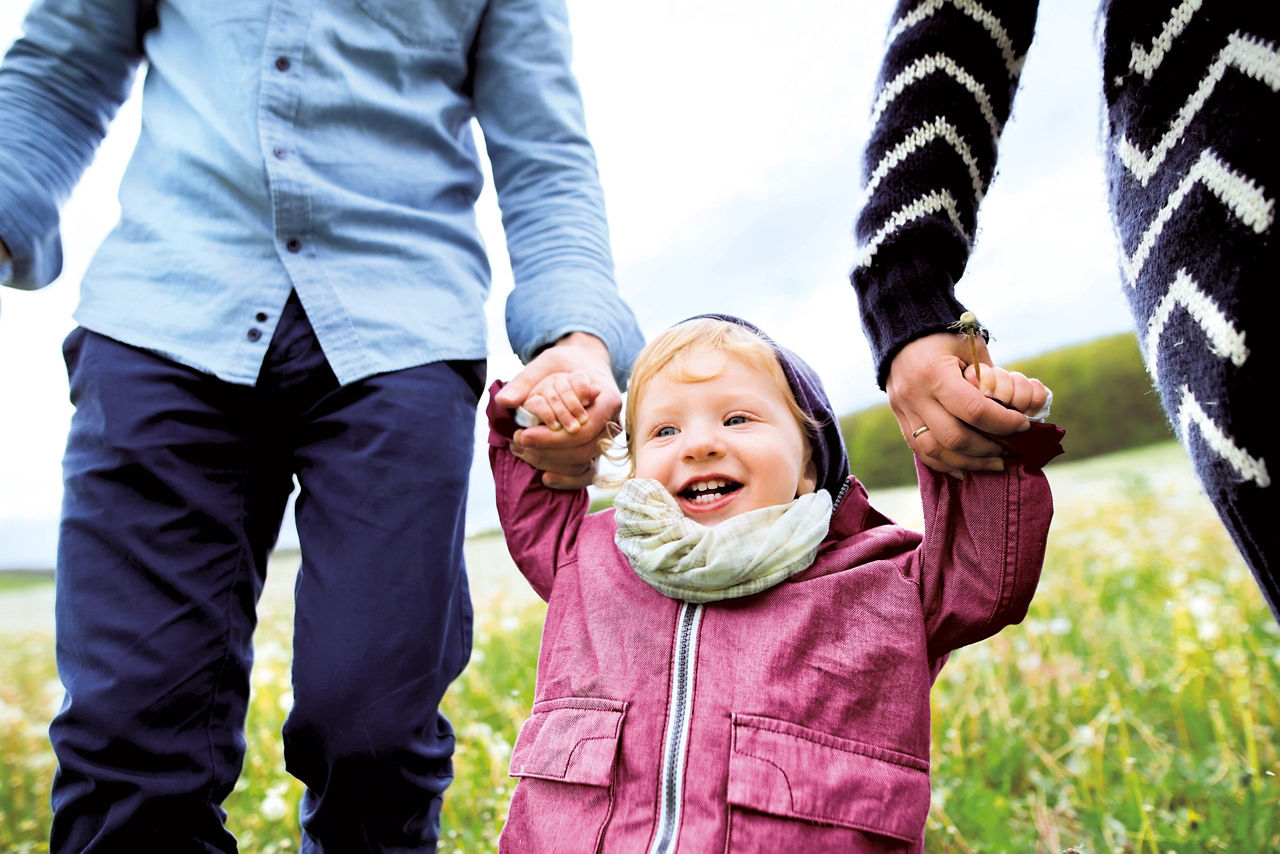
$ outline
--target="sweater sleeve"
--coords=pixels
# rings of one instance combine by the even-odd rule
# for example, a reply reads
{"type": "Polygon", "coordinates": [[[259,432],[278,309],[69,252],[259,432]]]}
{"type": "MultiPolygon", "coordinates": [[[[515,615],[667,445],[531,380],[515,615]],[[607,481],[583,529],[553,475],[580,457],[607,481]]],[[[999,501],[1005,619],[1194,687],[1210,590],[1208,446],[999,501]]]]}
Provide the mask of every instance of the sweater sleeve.
{"type": "Polygon", "coordinates": [[[1034,423],[1029,431],[1010,437],[992,437],[1007,447],[1006,470],[998,473],[968,473],[963,481],[939,474],[917,461],[925,523],[924,541],[912,559],[912,570],[919,580],[930,658],[935,661],[952,650],[984,639],[1024,618],[1037,585],[1044,556],[1052,513],[1052,499],[1042,466],[1063,451],[1059,443],[1064,431],[1052,424],[1034,423]]]}
{"type": "Polygon", "coordinates": [[[542,486],[540,471],[516,457],[508,447],[516,425],[510,413],[494,401],[494,396],[504,383],[496,382],[490,387],[487,413],[490,429],[488,441],[489,460],[494,478],[499,519],[510,554],[518,568],[541,598],[549,600],[557,569],[576,556],[577,536],[589,505],[587,489],[557,490],[542,486]]]}
{"type": "Polygon", "coordinates": [[[1032,0],[987,0],[977,3],[901,0],[891,25],[871,116],[872,131],[863,155],[863,205],[855,221],[859,252],[851,277],[882,389],[895,353],[915,338],[945,329],[965,310],[953,292],[971,252],[979,206],[995,171],[999,140],[1010,112],[1026,52],[1033,35],[1037,4],[1032,0]]]}

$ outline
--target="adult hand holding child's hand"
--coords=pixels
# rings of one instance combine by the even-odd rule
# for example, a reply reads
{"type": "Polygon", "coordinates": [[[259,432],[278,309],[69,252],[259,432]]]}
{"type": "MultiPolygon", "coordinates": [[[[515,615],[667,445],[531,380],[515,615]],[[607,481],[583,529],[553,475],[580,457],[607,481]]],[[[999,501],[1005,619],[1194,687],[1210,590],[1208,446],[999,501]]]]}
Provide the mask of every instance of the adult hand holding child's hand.
{"type": "MultiPolygon", "coordinates": [[[[963,336],[943,331],[916,339],[902,348],[893,359],[885,386],[891,406],[908,444],[926,466],[939,472],[959,476],[963,470],[1000,470],[1002,447],[981,434],[1008,435],[1026,429],[1027,420],[1021,413],[1009,409],[986,395],[965,378],[963,371],[972,368],[970,346],[963,336]]],[[[992,365],[985,344],[979,336],[975,344],[978,360],[984,367],[992,365]]],[[[982,381],[988,382],[985,369],[982,381]]]]}
{"type": "Polygon", "coordinates": [[[589,485],[594,478],[600,442],[607,437],[610,423],[615,422],[621,408],[622,396],[612,374],[610,356],[604,343],[589,333],[575,332],[565,336],[531,360],[521,372],[501,389],[495,397],[497,404],[512,409],[522,406],[545,423],[516,431],[510,446],[514,455],[544,472],[542,482],[550,488],[575,489],[589,485]]]}

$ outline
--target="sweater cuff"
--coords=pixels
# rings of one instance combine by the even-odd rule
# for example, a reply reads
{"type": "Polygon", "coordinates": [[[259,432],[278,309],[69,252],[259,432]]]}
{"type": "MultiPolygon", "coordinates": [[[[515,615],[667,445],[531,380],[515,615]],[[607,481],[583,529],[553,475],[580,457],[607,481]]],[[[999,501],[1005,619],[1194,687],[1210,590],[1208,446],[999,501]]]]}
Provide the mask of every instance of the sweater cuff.
{"type": "Polygon", "coordinates": [[[929,253],[894,252],[899,256],[890,263],[874,263],[870,266],[853,270],[852,279],[859,301],[863,325],[877,369],[877,381],[881,389],[885,388],[891,364],[899,351],[914,339],[945,330],[959,319],[965,308],[954,296],[954,279],[942,266],[923,260],[929,253]]]}

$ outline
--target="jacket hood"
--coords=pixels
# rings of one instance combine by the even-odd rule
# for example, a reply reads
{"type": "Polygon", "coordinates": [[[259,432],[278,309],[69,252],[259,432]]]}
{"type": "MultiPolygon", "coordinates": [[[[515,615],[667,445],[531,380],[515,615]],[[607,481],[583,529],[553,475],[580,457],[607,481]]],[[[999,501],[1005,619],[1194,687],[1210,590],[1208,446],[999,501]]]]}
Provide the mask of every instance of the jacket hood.
{"type": "Polygon", "coordinates": [[[837,497],[849,475],[849,467],[838,419],[818,376],[808,364],[793,352],[779,345],[758,327],[738,317],[724,314],[700,314],[687,319],[709,318],[737,324],[751,330],[769,343],[778,359],[791,390],[799,406],[816,424],[816,429],[809,429],[808,436],[817,473],[817,489],[826,489],[833,499],[837,497]]]}

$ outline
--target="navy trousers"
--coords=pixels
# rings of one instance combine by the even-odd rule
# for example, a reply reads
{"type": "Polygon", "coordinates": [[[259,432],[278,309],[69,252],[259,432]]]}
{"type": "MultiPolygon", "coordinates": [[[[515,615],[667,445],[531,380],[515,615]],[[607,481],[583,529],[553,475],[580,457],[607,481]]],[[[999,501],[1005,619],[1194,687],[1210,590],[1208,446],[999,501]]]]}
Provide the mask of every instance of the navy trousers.
{"type": "Polygon", "coordinates": [[[65,460],[65,493],[57,572],[57,660],[67,695],[49,730],[57,758],[51,852],[231,852],[236,848],[220,807],[241,770],[256,604],[295,475],[300,487],[295,514],[303,555],[296,586],[292,708],[283,731],[286,768],[306,785],[302,814],[304,852],[434,851],[442,794],[452,778],[453,734],[437,703],[470,654],[472,613],[463,564],[464,508],[484,362],[434,363],[339,386],[295,297],[290,297],[256,387],[234,385],[80,328],[64,345],[75,408],[65,460]]]}

